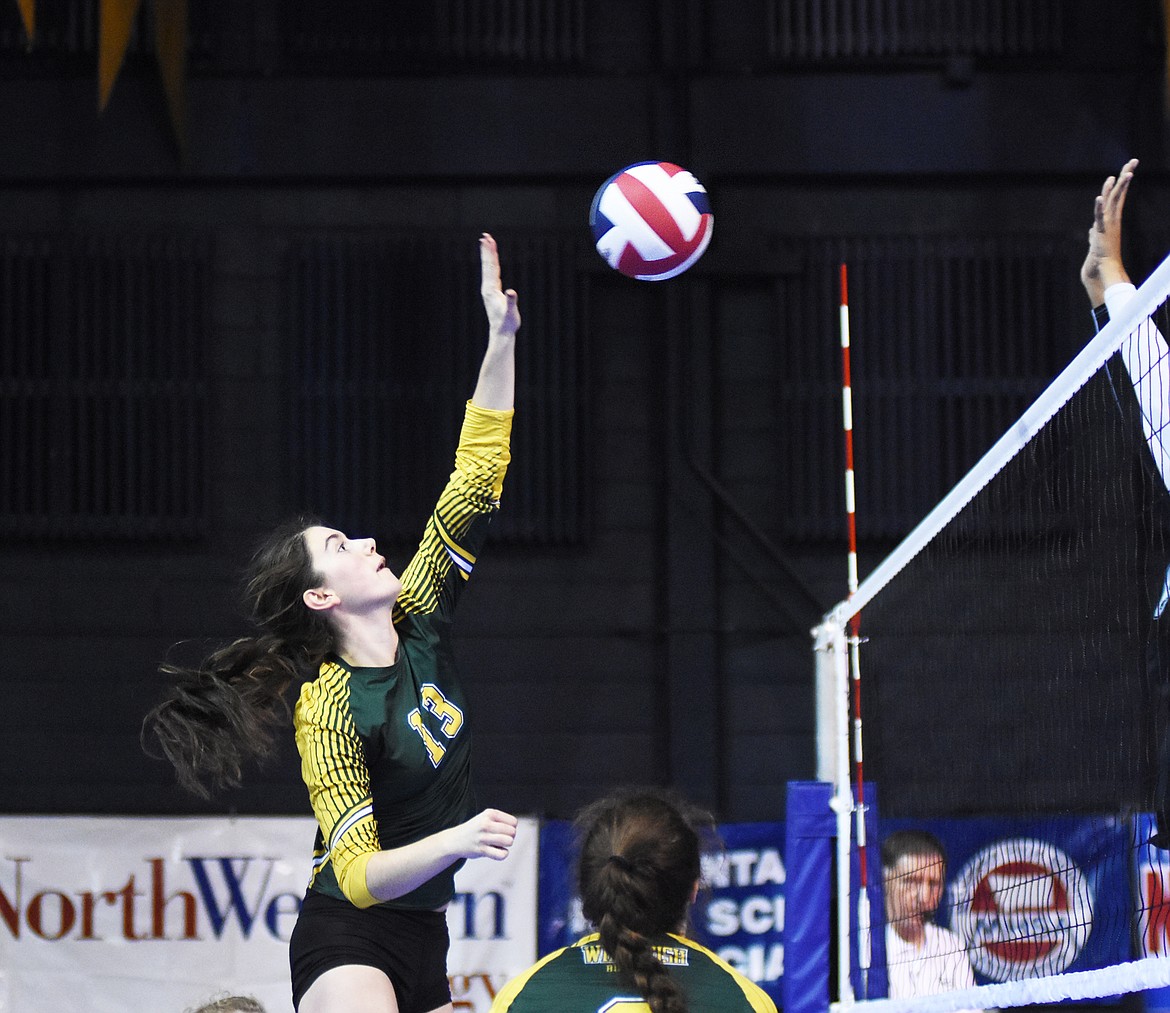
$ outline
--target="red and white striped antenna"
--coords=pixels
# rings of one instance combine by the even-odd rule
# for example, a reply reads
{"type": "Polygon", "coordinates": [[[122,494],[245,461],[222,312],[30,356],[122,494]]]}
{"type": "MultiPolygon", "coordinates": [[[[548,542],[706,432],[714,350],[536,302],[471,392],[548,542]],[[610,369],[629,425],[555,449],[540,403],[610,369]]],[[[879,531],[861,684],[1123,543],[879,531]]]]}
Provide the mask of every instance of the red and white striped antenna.
{"type": "MultiPolygon", "coordinates": [[[[867,998],[868,974],[871,961],[870,918],[866,841],[859,656],[860,630],[860,610],[849,619],[849,654],[852,689],[852,718],[855,794],[856,837],[858,850],[859,889],[857,922],[858,938],[858,963],[862,978],[862,999],[867,998]]],[[[853,435],[853,420],[847,268],[846,263],[840,263],[840,331],[843,366],[843,382],[842,391],[845,456],[845,488],[848,540],[848,590],[850,599],[858,588],[858,566],[853,435]]]]}

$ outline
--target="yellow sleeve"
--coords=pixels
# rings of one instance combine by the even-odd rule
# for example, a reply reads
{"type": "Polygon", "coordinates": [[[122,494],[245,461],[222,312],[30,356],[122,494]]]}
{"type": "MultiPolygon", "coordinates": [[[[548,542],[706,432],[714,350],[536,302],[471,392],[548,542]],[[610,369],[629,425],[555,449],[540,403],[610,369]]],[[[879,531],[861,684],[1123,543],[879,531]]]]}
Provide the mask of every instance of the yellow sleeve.
{"type": "Polygon", "coordinates": [[[396,604],[396,617],[402,613],[429,613],[440,607],[452,607],[462,585],[470,576],[486,533],[486,521],[498,508],[510,456],[510,438],[513,410],[497,410],[482,408],[468,402],[455,459],[455,467],[427,523],[418,549],[401,575],[402,591],[396,604]]]}
{"type": "Polygon", "coordinates": [[[349,674],[341,666],[325,663],[317,680],[304,686],[294,712],[296,742],[301,758],[302,775],[321,831],[324,846],[313,856],[313,880],[329,864],[344,896],[360,909],[379,902],[367,889],[365,871],[371,856],[379,850],[379,839],[373,809],[370,781],[363,750],[347,708],[349,674]]]}
{"type": "Polygon", "coordinates": [[[468,400],[456,455],[456,469],[452,476],[453,484],[461,475],[464,488],[468,490],[469,497],[481,511],[495,509],[501,497],[504,479],[510,460],[510,436],[514,409],[500,410],[481,408],[468,400]]]}
{"type": "Polygon", "coordinates": [[[564,953],[567,948],[563,948],[547,955],[516,977],[511,980],[495,995],[489,1013],[507,1013],[514,1001],[534,974],[546,964],[564,953]]]}
{"type": "Polygon", "coordinates": [[[673,937],[688,947],[705,954],[718,966],[726,972],[745,997],[754,1013],[779,1013],[774,1000],[756,983],[733,967],[712,951],[690,939],[671,933],[673,937]]]}

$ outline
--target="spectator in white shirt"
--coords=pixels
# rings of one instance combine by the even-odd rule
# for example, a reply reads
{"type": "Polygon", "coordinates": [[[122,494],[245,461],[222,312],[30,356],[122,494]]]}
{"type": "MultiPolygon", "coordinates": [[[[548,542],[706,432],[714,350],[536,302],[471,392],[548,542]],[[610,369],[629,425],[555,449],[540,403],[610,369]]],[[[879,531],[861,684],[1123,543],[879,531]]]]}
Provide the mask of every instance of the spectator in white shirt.
{"type": "Polygon", "coordinates": [[[920,830],[902,830],[889,834],[882,843],[883,888],[886,918],[886,957],[890,998],[914,997],[974,987],[975,981],[965,944],[958,935],[932,922],[945,888],[946,858],[942,843],[930,833],[920,830]]]}

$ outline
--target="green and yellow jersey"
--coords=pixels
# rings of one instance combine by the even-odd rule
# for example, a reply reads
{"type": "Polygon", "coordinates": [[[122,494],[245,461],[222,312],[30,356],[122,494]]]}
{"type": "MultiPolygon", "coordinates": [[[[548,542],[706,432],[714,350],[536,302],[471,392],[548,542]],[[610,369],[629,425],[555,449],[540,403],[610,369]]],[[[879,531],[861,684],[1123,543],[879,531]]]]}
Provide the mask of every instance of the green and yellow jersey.
{"type": "MultiPolygon", "coordinates": [[[[526,972],[511,981],[496,995],[489,1013],[628,1013],[649,1013],[649,1006],[636,991],[621,982],[596,933],[546,956],[526,972]]],[[[685,991],[690,1013],[776,1013],[775,1003],[761,988],[709,950],[683,936],[666,934],[650,940],[660,961],[685,991]]]]}
{"type": "MultiPolygon", "coordinates": [[[[451,640],[451,624],[456,604],[472,571],[490,519],[498,505],[509,457],[512,412],[482,409],[469,402],[456,455],[455,468],[428,521],[419,548],[401,575],[402,589],[392,616],[400,640],[395,664],[385,668],[350,667],[337,657],[326,658],[316,679],[303,687],[294,711],[294,726],[304,779],[318,823],[310,888],[364,907],[379,903],[366,888],[365,871],[369,858],[378,851],[405,845],[469,819],[477,810],[470,774],[471,740],[463,691],[456,673],[451,640]]],[[[458,862],[405,896],[385,903],[400,907],[436,909],[451,900],[458,862]]]]}

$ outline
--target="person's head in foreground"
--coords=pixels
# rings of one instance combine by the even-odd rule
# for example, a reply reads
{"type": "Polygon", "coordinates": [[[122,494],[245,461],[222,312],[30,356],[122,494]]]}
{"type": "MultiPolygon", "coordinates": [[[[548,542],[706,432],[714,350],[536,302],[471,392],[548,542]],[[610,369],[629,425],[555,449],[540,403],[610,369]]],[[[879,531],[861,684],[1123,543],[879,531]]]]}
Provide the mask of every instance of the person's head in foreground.
{"type": "Polygon", "coordinates": [[[232,995],[214,999],[190,1011],[190,1013],[265,1013],[264,1007],[255,998],[248,996],[232,995]]]}
{"type": "Polygon", "coordinates": [[[583,834],[577,880],[584,916],[598,928],[604,946],[622,973],[647,974],[662,970],[645,939],[663,932],[681,932],[687,921],[687,911],[698,889],[701,845],[695,822],[711,822],[708,815],[691,811],[664,793],[647,791],[623,793],[595,802],[578,815],[577,826],[583,834]]]}
{"type": "Polygon", "coordinates": [[[887,922],[904,939],[915,942],[922,937],[924,924],[932,919],[939,905],[945,883],[946,858],[943,846],[935,836],[923,830],[902,830],[887,835],[882,844],[883,887],[887,922]]]}
{"type": "Polygon", "coordinates": [[[716,850],[719,843],[713,816],[661,789],[624,789],[585,807],[574,822],[580,847],[577,874],[582,913],[597,931],[551,954],[508,983],[495,997],[491,1013],[594,1013],[598,1010],[649,1010],[653,1013],[776,1013],[775,1003],[759,986],[716,955],[686,936],[688,913],[700,885],[702,852],[716,850]]]}
{"type": "Polygon", "coordinates": [[[577,826],[583,835],[578,870],[578,887],[585,918],[597,928],[600,940],[624,979],[635,986],[655,1011],[686,1008],[671,1004],[680,990],[652,949],[647,937],[685,930],[688,909],[699,888],[701,843],[697,826],[712,826],[711,818],[662,793],[643,791],[614,795],[591,804],[578,815],[577,826]],[[662,997],[662,1006],[654,1005],[655,996],[662,997]]]}

